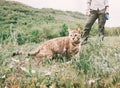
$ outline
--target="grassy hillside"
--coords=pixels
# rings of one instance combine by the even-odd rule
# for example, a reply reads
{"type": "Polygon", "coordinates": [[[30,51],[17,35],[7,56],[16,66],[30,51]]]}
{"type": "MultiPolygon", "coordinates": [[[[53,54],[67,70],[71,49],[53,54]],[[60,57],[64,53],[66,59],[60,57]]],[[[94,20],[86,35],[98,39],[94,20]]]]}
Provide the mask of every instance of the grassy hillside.
{"type": "Polygon", "coordinates": [[[20,44],[24,44],[26,42],[39,42],[43,40],[44,39],[42,38],[47,39],[55,37],[60,36],[59,33],[62,29],[64,26],[71,28],[71,27],[73,28],[82,27],[86,18],[83,14],[77,12],[63,11],[51,9],[47,9],[45,8],[41,9],[37,9],[15,2],[0,0],[0,42],[5,43],[11,42],[16,41],[16,43],[20,44]],[[17,39],[13,40],[11,39],[14,39],[10,37],[14,37],[17,39]],[[31,37],[33,38],[30,38],[31,37]]]}
{"type": "MultiPolygon", "coordinates": [[[[105,40],[103,42],[99,42],[98,38],[93,37],[89,39],[88,43],[87,44],[82,46],[81,48],[80,57],[76,57],[74,56],[68,60],[64,57],[59,58],[59,57],[53,60],[44,60],[43,64],[41,64],[38,66],[35,65],[36,63],[33,58],[35,57],[26,57],[28,52],[33,50],[37,47],[39,46],[40,42],[44,41],[47,39],[53,38],[55,37],[67,35],[67,29],[68,27],[75,28],[80,27],[82,28],[86,19],[86,17],[82,14],[77,12],[63,11],[51,9],[37,9],[30,7],[24,5],[16,2],[12,2],[0,0],[0,67],[0,88],[120,88],[120,38],[120,34],[119,27],[117,28],[108,28],[107,27],[105,40]],[[17,50],[21,51],[25,54],[19,56],[11,57],[12,52],[17,51],[17,50]]],[[[92,31],[92,35],[95,35],[97,31],[96,32],[97,28],[95,24],[92,31]]]]}

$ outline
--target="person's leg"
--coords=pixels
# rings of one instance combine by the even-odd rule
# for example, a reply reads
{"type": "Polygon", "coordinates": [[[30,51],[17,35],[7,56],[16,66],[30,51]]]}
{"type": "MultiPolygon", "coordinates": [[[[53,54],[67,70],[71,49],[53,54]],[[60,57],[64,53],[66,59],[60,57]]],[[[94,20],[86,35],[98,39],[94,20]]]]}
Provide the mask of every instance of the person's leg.
{"type": "Polygon", "coordinates": [[[90,15],[87,20],[87,22],[83,31],[82,38],[83,39],[82,42],[87,41],[89,34],[90,31],[92,26],[98,17],[97,12],[98,11],[90,11],[90,15]]]}
{"type": "Polygon", "coordinates": [[[105,15],[104,13],[100,13],[98,19],[98,34],[100,38],[101,41],[103,41],[104,35],[104,29],[106,28],[104,28],[106,21],[104,14],[105,15]]]}

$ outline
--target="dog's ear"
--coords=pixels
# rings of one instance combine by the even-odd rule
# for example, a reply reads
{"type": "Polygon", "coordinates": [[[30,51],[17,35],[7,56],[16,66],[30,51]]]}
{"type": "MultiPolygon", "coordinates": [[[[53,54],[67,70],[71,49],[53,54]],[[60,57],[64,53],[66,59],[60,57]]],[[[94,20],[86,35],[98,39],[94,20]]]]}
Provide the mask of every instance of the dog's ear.
{"type": "Polygon", "coordinates": [[[77,30],[80,34],[81,33],[81,29],[79,28],[77,28],[77,30]]]}
{"type": "Polygon", "coordinates": [[[68,28],[68,29],[69,34],[72,30],[71,28],[68,28]]]}

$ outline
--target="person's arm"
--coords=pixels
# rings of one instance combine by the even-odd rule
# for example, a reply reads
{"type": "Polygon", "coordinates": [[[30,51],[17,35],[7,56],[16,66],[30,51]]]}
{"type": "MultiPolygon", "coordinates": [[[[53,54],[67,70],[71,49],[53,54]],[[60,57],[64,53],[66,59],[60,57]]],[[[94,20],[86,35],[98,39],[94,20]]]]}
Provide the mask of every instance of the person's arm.
{"type": "Polygon", "coordinates": [[[86,14],[86,16],[89,16],[90,14],[90,10],[91,0],[88,0],[87,3],[86,14]]]}

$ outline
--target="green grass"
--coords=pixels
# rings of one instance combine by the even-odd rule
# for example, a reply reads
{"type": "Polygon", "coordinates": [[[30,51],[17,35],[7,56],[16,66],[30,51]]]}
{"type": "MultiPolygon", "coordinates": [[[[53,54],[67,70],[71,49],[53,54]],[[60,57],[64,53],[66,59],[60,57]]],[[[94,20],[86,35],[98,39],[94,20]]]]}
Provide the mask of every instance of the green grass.
{"type": "Polygon", "coordinates": [[[11,41],[12,43],[13,36],[11,35],[15,34],[14,36],[16,39],[16,43],[20,44],[18,45],[24,44],[27,42],[33,42],[37,43],[42,41],[38,39],[46,38],[48,39],[60,36],[59,33],[62,30],[63,26],[64,25],[65,25],[70,28],[76,28],[82,26],[85,21],[86,17],[81,13],[77,12],[63,11],[51,9],[47,8],[49,9],[44,8],[42,9],[38,9],[27,6],[24,5],[17,2],[1,0],[0,3],[0,13],[0,42],[4,44],[6,44],[11,41]],[[34,34],[34,33],[36,30],[38,34],[34,34]],[[42,35],[43,34],[45,35],[42,35]],[[31,37],[33,38],[30,38],[31,37]]]}
{"type": "Polygon", "coordinates": [[[105,30],[106,34],[106,36],[120,36],[120,27],[113,27],[111,28],[107,28],[107,30],[105,30]]]}
{"type": "MultiPolygon", "coordinates": [[[[5,88],[3,87],[12,88],[120,88],[120,69],[119,71],[120,63],[120,36],[119,27],[117,28],[110,28],[110,30],[106,30],[106,36],[104,41],[103,42],[99,42],[97,38],[93,37],[90,39],[88,44],[82,46],[79,59],[78,57],[72,57],[71,59],[67,59],[64,57],[59,57],[53,60],[45,60],[43,64],[38,66],[35,65],[36,63],[33,58],[35,57],[26,57],[28,52],[33,50],[37,47],[38,47],[40,43],[49,39],[61,36],[67,35],[67,28],[75,28],[79,27],[82,28],[85,23],[86,18],[83,14],[76,12],[67,11],[63,11],[51,9],[37,9],[20,4],[20,3],[1,0],[0,1],[0,37],[0,88],[5,88]],[[13,52],[18,50],[24,52],[24,54],[19,56],[11,57],[12,53],[13,52]]],[[[97,25],[95,24],[92,29],[90,35],[95,36],[97,32],[97,25]]]]}
{"type": "Polygon", "coordinates": [[[0,50],[0,56],[1,58],[0,63],[2,68],[0,68],[0,81],[1,87],[8,86],[12,86],[12,87],[16,86],[26,88],[32,88],[41,87],[39,88],[54,86],[58,88],[107,88],[119,88],[120,79],[120,69],[119,71],[120,63],[120,47],[120,42],[119,37],[105,37],[105,39],[102,43],[98,42],[95,38],[90,39],[89,43],[81,47],[80,58],[74,57],[73,56],[70,60],[66,60],[66,58],[60,59],[59,58],[52,60],[45,60],[43,64],[39,66],[35,66],[35,62],[33,62],[33,57],[29,57],[25,58],[26,54],[30,51],[34,49],[40,44],[31,43],[27,44],[21,46],[8,44],[9,45],[1,45],[0,50]],[[13,57],[11,57],[11,53],[16,50],[18,50],[18,49],[26,53],[24,54],[19,56],[13,57]]]}

